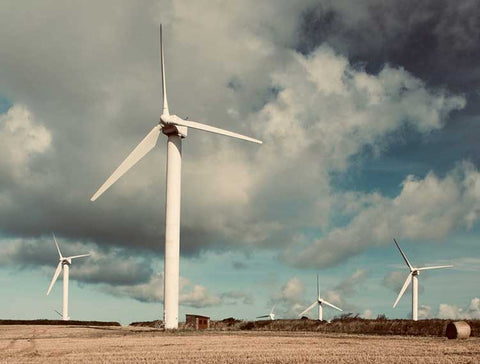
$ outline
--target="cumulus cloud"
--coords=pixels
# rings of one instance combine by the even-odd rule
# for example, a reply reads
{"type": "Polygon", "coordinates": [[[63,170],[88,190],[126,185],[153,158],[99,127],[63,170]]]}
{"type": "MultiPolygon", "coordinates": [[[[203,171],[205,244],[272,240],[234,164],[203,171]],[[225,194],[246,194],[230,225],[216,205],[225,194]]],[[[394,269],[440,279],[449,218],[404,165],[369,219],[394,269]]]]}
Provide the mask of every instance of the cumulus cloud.
{"type": "MultiPolygon", "coordinates": [[[[425,305],[420,305],[418,308],[418,316],[421,318],[427,319],[432,318],[433,312],[431,306],[425,305]]],[[[412,316],[411,311],[407,316],[407,318],[411,318],[412,316]]]]}
{"type": "Polygon", "coordinates": [[[306,302],[303,298],[305,287],[303,283],[300,279],[296,277],[291,277],[282,288],[280,292],[273,295],[268,305],[270,310],[273,305],[276,305],[276,314],[283,317],[287,318],[291,317],[295,317],[304,309],[306,302]]]}
{"type": "MultiPolygon", "coordinates": [[[[189,307],[200,308],[224,305],[250,304],[253,303],[253,299],[249,293],[238,290],[227,291],[220,294],[216,294],[212,292],[206,287],[199,284],[195,284],[188,279],[180,276],[180,289],[179,300],[180,304],[189,307]]],[[[147,282],[138,284],[134,284],[118,285],[114,286],[110,285],[104,285],[97,288],[101,291],[115,296],[131,298],[141,302],[154,302],[159,303],[163,302],[164,294],[164,281],[162,272],[151,276],[147,282]]]]}
{"type": "Polygon", "coordinates": [[[411,239],[437,240],[444,238],[458,229],[470,229],[478,220],[478,207],[480,203],[480,172],[472,165],[468,163],[462,163],[444,177],[441,178],[430,172],[422,180],[409,175],[403,182],[401,192],[394,198],[385,197],[374,205],[359,212],[346,227],[335,228],[323,237],[314,241],[296,256],[291,254],[286,259],[295,265],[321,267],[330,266],[358,253],[371,246],[388,245],[393,237],[411,239]]]}
{"type": "Polygon", "coordinates": [[[448,319],[480,319],[480,298],[476,297],[471,300],[469,305],[465,308],[462,308],[455,305],[443,304],[439,304],[438,316],[439,318],[448,319]]]}
{"type": "MultiPolygon", "coordinates": [[[[140,255],[130,256],[128,251],[119,248],[111,249],[100,249],[97,245],[90,243],[84,244],[78,241],[72,241],[57,237],[62,255],[66,257],[76,255],[91,253],[89,257],[81,258],[73,261],[70,273],[70,278],[81,283],[119,285],[132,285],[147,282],[153,273],[151,266],[151,259],[140,255]]],[[[44,273],[50,276],[58,263],[58,255],[52,237],[36,239],[2,239],[0,246],[0,263],[5,266],[9,266],[15,269],[24,269],[41,268],[44,273]]]]}
{"type": "Polygon", "coordinates": [[[368,277],[368,270],[364,269],[358,269],[350,276],[343,278],[333,289],[327,290],[326,294],[323,296],[327,301],[335,305],[340,308],[344,311],[355,311],[358,309],[355,305],[350,303],[347,299],[352,297],[356,294],[368,277]]]}
{"type": "MultiPolygon", "coordinates": [[[[103,247],[126,249],[129,253],[162,252],[164,211],[163,206],[165,151],[161,145],[93,205],[87,199],[159,118],[161,89],[158,62],[158,22],[164,23],[170,107],[175,113],[263,139],[266,143],[260,147],[194,131],[185,139],[182,196],[182,256],[213,250],[264,248],[287,249],[288,262],[306,267],[332,265],[355,254],[369,244],[378,244],[388,232],[374,231],[375,238],[357,244],[346,231],[363,229],[396,202],[379,194],[339,193],[332,184],[330,173],[346,170],[352,160],[366,145],[381,153],[387,146],[386,138],[406,125],[423,134],[442,128],[451,112],[465,107],[465,98],[441,88],[431,88],[403,68],[386,64],[369,73],[330,45],[318,43],[307,55],[293,51],[299,16],[312,2],[244,2],[228,7],[211,7],[200,1],[188,5],[168,1],[135,6],[127,1],[114,3],[116,11],[111,13],[112,3],[97,4],[93,13],[89,4],[17,6],[0,5],[4,21],[0,22],[0,32],[12,35],[0,39],[0,49],[17,49],[0,57],[0,78],[12,102],[22,101],[28,108],[15,106],[3,116],[4,125],[17,125],[17,134],[1,129],[9,144],[18,136],[24,143],[7,160],[27,163],[30,171],[35,171],[35,185],[28,179],[1,181],[0,232],[35,239],[54,229],[73,240],[94,241],[103,247]],[[354,217],[346,229],[332,229],[331,217],[338,210],[354,217]],[[326,237],[312,242],[300,233],[306,228],[323,229],[326,237]],[[50,14],[66,14],[75,11],[74,27],[68,17],[56,16],[53,23],[50,14]],[[306,246],[297,258],[294,246],[306,246]],[[319,246],[326,246],[329,254],[319,254],[319,246]]],[[[415,186],[446,182],[431,174],[423,180],[406,179],[398,204],[406,208],[408,195],[415,195],[415,186]]],[[[459,226],[472,226],[479,209],[435,230],[439,236],[459,226]]],[[[94,266],[79,270],[84,280],[102,281],[94,266]]],[[[138,267],[139,283],[145,283],[150,270],[138,267]]],[[[427,207],[435,210],[444,206],[431,204],[423,208],[425,217],[430,216],[427,207]]],[[[398,208],[392,220],[410,214],[398,208]]],[[[419,235],[410,217],[411,237],[419,235]]],[[[124,263],[134,270],[138,264],[126,259],[124,263]]],[[[2,177],[6,171],[12,166],[0,164],[2,177]]],[[[203,295],[198,288],[194,297],[203,295]]],[[[113,280],[115,274],[104,274],[113,280]]]]}
{"type": "MultiPolygon", "coordinates": [[[[295,317],[312,303],[317,298],[315,296],[309,297],[305,299],[304,295],[305,291],[305,286],[301,280],[296,277],[291,277],[286,283],[278,294],[274,294],[269,302],[270,305],[277,304],[278,313],[286,317],[295,317]]],[[[347,299],[354,296],[358,290],[368,277],[368,271],[364,269],[358,269],[351,275],[343,279],[331,289],[326,290],[320,276],[320,294],[322,298],[346,311],[349,310],[356,310],[355,306],[348,303],[347,299]]],[[[311,310],[306,315],[312,317],[316,317],[316,310],[311,310]]]]}
{"type": "Polygon", "coordinates": [[[456,320],[463,319],[471,320],[472,319],[480,319],[480,298],[474,297],[466,307],[462,307],[457,305],[453,305],[444,303],[440,304],[437,311],[436,311],[429,306],[422,305],[419,309],[419,315],[423,318],[435,318],[456,320]]]}
{"type": "Polygon", "coordinates": [[[52,137],[50,131],[41,123],[39,123],[31,112],[25,105],[15,104],[8,109],[4,114],[0,114],[0,151],[2,155],[0,163],[0,168],[4,179],[8,176],[18,181],[21,178],[32,178],[30,165],[35,155],[44,153],[51,145],[52,137]]]}
{"type": "Polygon", "coordinates": [[[369,309],[366,309],[361,315],[362,318],[369,319],[374,319],[375,317],[373,311],[369,309]]]}

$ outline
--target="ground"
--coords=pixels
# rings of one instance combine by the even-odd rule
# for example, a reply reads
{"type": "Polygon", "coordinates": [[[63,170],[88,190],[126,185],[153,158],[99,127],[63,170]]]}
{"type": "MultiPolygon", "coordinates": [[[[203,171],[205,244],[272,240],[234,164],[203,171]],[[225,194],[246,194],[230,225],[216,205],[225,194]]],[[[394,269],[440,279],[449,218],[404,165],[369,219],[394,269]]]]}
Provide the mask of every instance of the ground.
{"type": "Polygon", "coordinates": [[[118,362],[207,363],[306,363],[310,362],[343,363],[476,363],[480,363],[480,338],[471,338],[467,340],[449,340],[437,337],[416,337],[327,334],[311,332],[236,331],[232,332],[213,331],[195,332],[187,331],[172,333],[146,328],[120,327],[87,327],[14,325],[0,327],[0,363],[53,363],[57,362],[72,363],[118,362]]]}

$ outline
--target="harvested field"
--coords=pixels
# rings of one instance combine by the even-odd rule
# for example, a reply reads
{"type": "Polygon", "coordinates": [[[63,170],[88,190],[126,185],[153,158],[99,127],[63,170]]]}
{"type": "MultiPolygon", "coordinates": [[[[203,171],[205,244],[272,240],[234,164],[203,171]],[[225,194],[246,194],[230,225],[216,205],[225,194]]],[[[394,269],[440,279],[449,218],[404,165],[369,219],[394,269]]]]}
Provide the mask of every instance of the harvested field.
{"type": "Polygon", "coordinates": [[[33,363],[60,362],[68,363],[87,362],[151,362],[174,363],[178,362],[217,363],[305,363],[309,362],[354,363],[478,363],[480,359],[480,338],[472,338],[465,340],[452,340],[436,337],[416,337],[327,334],[315,332],[231,331],[206,331],[200,332],[190,331],[166,332],[143,327],[33,326],[1,326],[0,337],[0,363],[29,362],[33,363]]]}

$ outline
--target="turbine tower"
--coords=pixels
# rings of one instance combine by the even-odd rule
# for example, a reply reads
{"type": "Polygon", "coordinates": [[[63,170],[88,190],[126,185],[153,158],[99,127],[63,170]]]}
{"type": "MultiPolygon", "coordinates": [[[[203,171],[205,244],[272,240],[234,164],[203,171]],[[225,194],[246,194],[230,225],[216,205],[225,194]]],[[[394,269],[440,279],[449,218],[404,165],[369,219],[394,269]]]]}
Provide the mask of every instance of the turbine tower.
{"type": "Polygon", "coordinates": [[[332,304],[321,298],[320,293],[319,278],[317,274],[317,300],[314,302],[306,309],[298,315],[300,317],[312,309],[316,305],[318,305],[318,320],[321,321],[323,320],[323,306],[324,304],[340,311],[344,311],[343,310],[332,304]]]}
{"type": "Polygon", "coordinates": [[[163,104],[163,109],[159,122],[135,148],[91,198],[93,202],[134,165],[150,151],[154,148],[161,133],[167,136],[166,200],[165,213],[165,229],[164,300],[164,323],[166,329],[178,329],[179,270],[180,219],[181,185],[182,141],[187,135],[188,128],[196,129],[261,144],[262,141],[232,132],[181,118],[169,112],[167,99],[162,30],[160,25],[161,70],[162,74],[163,104]]]}
{"type": "Polygon", "coordinates": [[[412,283],[412,320],[417,321],[418,319],[418,276],[420,273],[420,271],[427,270],[453,267],[453,265],[436,266],[428,267],[424,267],[416,268],[411,265],[406,256],[395,239],[393,239],[399,251],[408,267],[410,272],[393,306],[395,308],[400,299],[403,295],[411,281],[412,283]]]}
{"type": "Polygon", "coordinates": [[[54,240],[59,256],[59,262],[55,271],[54,275],[50,284],[47,292],[47,296],[48,296],[60,273],[63,267],[63,305],[62,320],[67,321],[71,319],[68,315],[68,299],[69,277],[69,267],[71,264],[73,259],[89,256],[91,254],[86,254],[67,257],[63,257],[59,248],[55,235],[52,232],[54,240]]]}
{"type": "Polygon", "coordinates": [[[274,320],[275,318],[274,310],[276,305],[276,303],[272,308],[270,314],[256,317],[257,318],[270,318],[270,320],[274,320]]]}

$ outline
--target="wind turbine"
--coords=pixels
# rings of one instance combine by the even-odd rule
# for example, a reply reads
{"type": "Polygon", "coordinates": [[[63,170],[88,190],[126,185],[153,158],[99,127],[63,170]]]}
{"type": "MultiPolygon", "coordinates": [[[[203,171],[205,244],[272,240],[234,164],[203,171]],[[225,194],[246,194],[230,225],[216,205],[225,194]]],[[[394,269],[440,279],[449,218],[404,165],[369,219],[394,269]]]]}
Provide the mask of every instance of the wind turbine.
{"type": "Polygon", "coordinates": [[[272,308],[270,314],[256,317],[257,318],[270,318],[270,320],[274,320],[275,318],[274,310],[276,305],[276,303],[272,308]]]}
{"type": "Polygon", "coordinates": [[[188,128],[196,129],[261,144],[262,141],[232,132],[181,118],[169,112],[167,99],[162,31],[162,26],[160,25],[161,70],[162,74],[163,102],[163,109],[159,122],[136,147],[91,198],[93,202],[134,165],[150,151],[154,148],[161,133],[167,136],[166,200],[165,213],[165,229],[164,300],[164,319],[165,329],[178,329],[179,267],[180,218],[181,184],[181,170],[182,158],[181,151],[182,141],[187,135],[188,128]]]}
{"type": "Polygon", "coordinates": [[[340,311],[344,311],[343,310],[332,304],[321,298],[320,293],[319,279],[317,274],[317,300],[313,303],[306,309],[298,315],[300,317],[312,309],[316,305],[318,305],[318,320],[321,321],[323,320],[323,306],[324,304],[340,311]]]}
{"type": "Polygon", "coordinates": [[[393,306],[395,308],[397,304],[407,288],[411,281],[413,281],[412,286],[412,320],[417,321],[418,319],[418,276],[420,273],[420,271],[427,270],[453,267],[453,265],[436,266],[428,267],[424,267],[416,268],[411,265],[406,256],[395,239],[393,239],[395,243],[405,262],[410,270],[410,272],[393,306]]]}
{"type": "Polygon", "coordinates": [[[60,273],[63,267],[63,306],[62,319],[66,321],[70,319],[68,315],[68,298],[69,276],[69,267],[71,264],[73,259],[89,256],[91,254],[86,254],[67,257],[63,257],[59,248],[55,235],[52,232],[54,240],[59,256],[59,262],[55,271],[54,275],[50,284],[47,292],[47,296],[48,296],[60,273]]]}

